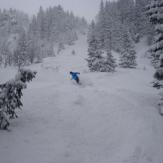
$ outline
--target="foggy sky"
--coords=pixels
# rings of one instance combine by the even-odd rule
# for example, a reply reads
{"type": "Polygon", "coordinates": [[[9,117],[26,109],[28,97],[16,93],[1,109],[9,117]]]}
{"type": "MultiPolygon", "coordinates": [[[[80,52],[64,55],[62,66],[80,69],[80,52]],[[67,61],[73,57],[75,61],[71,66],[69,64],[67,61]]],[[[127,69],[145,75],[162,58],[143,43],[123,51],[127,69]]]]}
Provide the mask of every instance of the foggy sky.
{"type": "Polygon", "coordinates": [[[94,19],[99,9],[99,5],[101,0],[0,0],[0,7],[1,9],[6,8],[15,8],[25,12],[31,15],[37,13],[38,10],[41,5],[44,9],[50,6],[55,6],[60,4],[66,10],[73,11],[74,14],[78,16],[83,16],[88,20],[94,19]]]}

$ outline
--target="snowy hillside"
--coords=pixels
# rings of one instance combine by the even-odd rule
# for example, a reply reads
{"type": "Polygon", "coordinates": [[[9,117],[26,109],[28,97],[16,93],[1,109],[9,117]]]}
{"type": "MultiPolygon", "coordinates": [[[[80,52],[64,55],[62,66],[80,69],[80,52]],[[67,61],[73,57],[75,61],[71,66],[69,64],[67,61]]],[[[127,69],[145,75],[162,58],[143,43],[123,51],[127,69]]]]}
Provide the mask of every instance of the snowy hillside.
{"type": "MultiPolygon", "coordinates": [[[[145,56],[145,52],[148,48],[143,41],[136,45],[138,67],[135,69],[125,69],[117,68],[115,73],[89,73],[85,59],[87,56],[87,49],[86,36],[82,35],[75,45],[69,46],[56,57],[50,57],[45,59],[43,63],[30,66],[30,68],[38,72],[36,79],[32,82],[24,92],[23,101],[23,111],[19,113],[20,117],[12,122],[10,128],[11,132],[0,131],[0,162],[3,163],[162,163],[163,157],[162,153],[163,149],[163,118],[159,115],[156,107],[156,103],[158,98],[157,91],[152,87],[150,83],[153,79],[154,70],[150,65],[148,60],[145,56]],[[78,85],[70,80],[69,71],[80,71],[80,77],[82,85],[78,85]]],[[[15,70],[6,70],[0,70],[1,82],[3,82],[14,76],[15,70]]]]}

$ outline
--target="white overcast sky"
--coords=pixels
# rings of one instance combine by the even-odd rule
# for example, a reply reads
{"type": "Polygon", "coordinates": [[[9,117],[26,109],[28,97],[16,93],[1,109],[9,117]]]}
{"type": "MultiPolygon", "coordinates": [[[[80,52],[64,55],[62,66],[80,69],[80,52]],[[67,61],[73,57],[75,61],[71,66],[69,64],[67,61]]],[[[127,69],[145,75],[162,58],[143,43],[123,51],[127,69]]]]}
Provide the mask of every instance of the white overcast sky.
{"type": "Polygon", "coordinates": [[[30,14],[30,15],[35,14],[38,10],[40,5],[41,6],[44,8],[46,8],[50,6],[62,5],[65,10],[73,11],[75,15],[82,16],[83,16],[88,20],[94,19],[99,9],[99,5],[101,0],[0,0],[0,8],[15,8],[30,14]]]}

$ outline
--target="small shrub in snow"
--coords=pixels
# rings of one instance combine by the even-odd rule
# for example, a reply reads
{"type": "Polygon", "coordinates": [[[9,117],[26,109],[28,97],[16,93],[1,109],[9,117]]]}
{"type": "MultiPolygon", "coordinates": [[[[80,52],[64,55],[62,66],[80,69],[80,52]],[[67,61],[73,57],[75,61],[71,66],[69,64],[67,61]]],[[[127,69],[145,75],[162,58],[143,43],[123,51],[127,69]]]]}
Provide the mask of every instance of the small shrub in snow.
{"type": "Polygon", "coordinates": [[[0,129],[7,129],[10,124],[10,119],[14,119],[18,117],[16,113],[16,109],[20,109],[23,105],[21,101],[22,94],[22,90],[26,88],[26,82],[28,82],[35,78],[36,72],[29,70],[20,69],[18,74],[17,74],[15,79],[12,80],[0,85],[0,129]]]}

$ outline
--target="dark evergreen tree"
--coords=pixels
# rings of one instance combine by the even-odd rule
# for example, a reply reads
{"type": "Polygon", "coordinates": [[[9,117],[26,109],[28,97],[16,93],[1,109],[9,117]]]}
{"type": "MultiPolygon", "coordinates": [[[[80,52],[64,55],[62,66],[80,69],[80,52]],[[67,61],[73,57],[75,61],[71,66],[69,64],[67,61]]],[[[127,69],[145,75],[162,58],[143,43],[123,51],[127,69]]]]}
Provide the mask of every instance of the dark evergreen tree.
{"type": "Polygon", "coordinates": [[[16,110],[21,108],[23,105],[21,101],[22,94],[22,90],[26,88],[26,83],[32,80],[36,76],[36,72],[32,72],[34,71],[20,69],[19,72],[14,80],[12,80],[0,85],[0,129],[7,129],[10,124],[10,119],[13,119],[18,117],[16,111],[16,110]]]}
{"type": "Polygon", "coordinates": [[[145,8],[149,1],[150,0],[135,0],[135,5],[132,12],[132,16],[131,19],[132,23],[130,29],[130,30],[132,34],[133,40],[136,42],[138,42],[143,36],[148,35],[148,30],[150,30],[150,26],[151,27],[147,18],[145,14],[145,8]]]}
{"type": "Polygon", "coordinates": [[[153,58],[153,62],[156,67],[160,66],[159,65],[159,61],[161,54],[162,56],[163,50],[163,1],[161,0],[152,0],[150,4],[147,7],[147,15],[149,16],[150,22],[154,25],[155,29],[155,39],[154,44],[150,50],[152,54],[153,58]]]}

